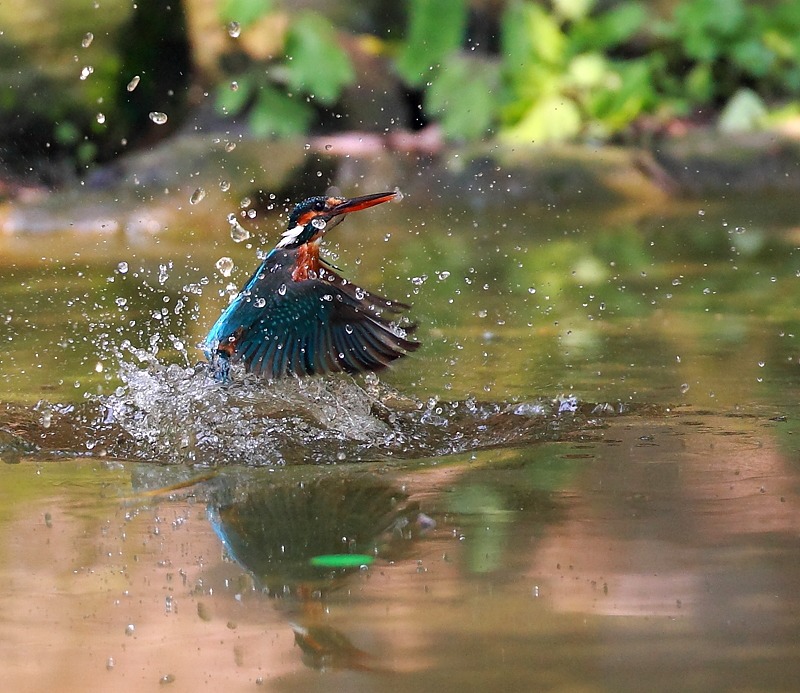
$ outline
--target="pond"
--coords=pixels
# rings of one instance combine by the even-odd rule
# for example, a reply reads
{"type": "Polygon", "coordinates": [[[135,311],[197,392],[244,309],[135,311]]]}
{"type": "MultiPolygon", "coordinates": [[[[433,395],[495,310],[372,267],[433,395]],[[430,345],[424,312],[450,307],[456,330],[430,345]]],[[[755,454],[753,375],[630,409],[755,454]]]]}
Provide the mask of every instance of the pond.
{"type": "Polygon", "coordinates": [[[330,234],[334,263],[364,286],[408,302],[423,348],[378,376],[220,384],[204,371],[197,346],[227,300],[257,264],[256,251],[274,246],[283,221],[274,210],[241,219],[253,236],[234,243],[222,208],[156,232],[140,228],[72,229],[66,209],[61,232],[18,231],[0,238],[0,386],[0,664],[8,690],[144,690],[159,687],[289,691],[394,690],[794,690],[800,673],[800,469],[798,465],[800,362],[800,246],[796,201],[783,196],[672,203],[655,208],[569,209],[497,193],[491,202],[450,191],[443,200],[414,198],[358,214],[330,234]]]}

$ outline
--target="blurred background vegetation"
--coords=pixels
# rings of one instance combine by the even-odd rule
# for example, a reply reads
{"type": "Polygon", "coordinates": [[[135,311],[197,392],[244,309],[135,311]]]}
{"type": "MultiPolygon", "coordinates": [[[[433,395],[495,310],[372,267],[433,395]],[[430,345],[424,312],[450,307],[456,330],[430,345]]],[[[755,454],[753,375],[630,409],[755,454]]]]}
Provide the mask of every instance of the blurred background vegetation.
{"type": "Polygon", "coordinates": [[[494,138],[512,144],[574,141],[643,143],[705,125],[729,132],[757,130],[795,121],[800,113],[800,4],[794,0],[658,0],[409,0],[405,2],[334,0],[124,0],[13,0],[0,4],[0,180],[12,178],[55,184],[86,175],[87,169],[180,131],[235,131],[277,137],[346,131],[386,133],[436,126],[444,139],[467,142],[494,138]]]}

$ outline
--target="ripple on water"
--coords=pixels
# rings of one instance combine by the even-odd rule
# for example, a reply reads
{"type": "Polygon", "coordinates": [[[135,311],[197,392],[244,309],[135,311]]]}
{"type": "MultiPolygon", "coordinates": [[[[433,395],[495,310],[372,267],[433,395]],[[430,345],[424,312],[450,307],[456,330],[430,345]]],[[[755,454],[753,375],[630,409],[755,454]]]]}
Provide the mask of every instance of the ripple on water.
{"type": "Polygon", "coordinates": [[[119,375],[123,383],[113,394],[77,405],[55,405],[42,401],[32,409],[19,408],[0,416],[0,431],[14,431],[0,438],[0,452],[16,450],[25,455],[40,452],[133,458],[149,462],[209,465],[242,464],[248,466],[367,461],[440,456],[494,447],[505,447],[558,438],[600,425],[595,416],[618,413],[616,408],[605,404],[601,411],[572,397],[508,403],[467,400],[444,402],[432,397],[426,401],[404,395],[386,385],[373,374],[357,379],[345,375],[269,382],[234,371],[230,382],[217,381],[204,363],[193,367],[163,363],[147,351],[130,348],[120,356],[119,375]]]}

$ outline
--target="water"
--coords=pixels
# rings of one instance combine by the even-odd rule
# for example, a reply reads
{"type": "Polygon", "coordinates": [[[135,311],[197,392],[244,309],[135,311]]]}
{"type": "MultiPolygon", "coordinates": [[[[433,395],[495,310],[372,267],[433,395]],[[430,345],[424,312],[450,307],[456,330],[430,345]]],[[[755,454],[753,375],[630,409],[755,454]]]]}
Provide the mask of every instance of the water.
{"type": "Polygon", "coordinates": [[[3,237],[0,271],[0,336],[7,345],[0,367],[0,548],[0,662],[8,690],[136,690],[156,686],[286,690],[594,690],[729,690],[793,691],[798,675],[800,564],[797,559],[798,316],[800,259],[791,200],[696,205],[631,220],[628,209],[610,215],[507,207],[416,208],[412,196],[373,219],[360,215],[331,233],[341,270],[367,287],[411,302],[424,348],[381,377],[314,379],[268,387],[240,375],[225,386],[207,375],[195,346],[225,303],[228,282],[241,283],[277,232],[269,218],[247,243],[231,242],[223,213],[213,234],[194,228],[171,230],[153,238],[129,233],[3,237]],[[311,562],[344,554],[369,557],[350,568],[320,568],[311,562]],[[230,278],[214,267],[221,256],[230,257],[230,278]]]}

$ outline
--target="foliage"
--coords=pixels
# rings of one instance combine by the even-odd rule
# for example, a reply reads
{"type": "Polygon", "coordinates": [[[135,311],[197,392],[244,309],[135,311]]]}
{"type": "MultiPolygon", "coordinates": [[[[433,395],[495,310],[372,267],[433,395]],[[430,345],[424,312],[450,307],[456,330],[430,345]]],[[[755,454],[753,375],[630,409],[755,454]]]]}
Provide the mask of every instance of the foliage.
{"type": "MultiPolygon", "coordinates": [[[[338,98],[343,88],[354,81],[355,76],[349,56],[340,45],[335,29],[322,15],[314,12],[304,12],[293,18],[285,34],[281,59],[272,61],[267,65],[253,64],[231,84],[220,87],[217,97],[217,107],[225,113],[237,114],[249,106],[250,111],[249,125],[257,135],[291,136],[307,131],[314,113],[311,101],[331,106],[338,98]]],[[[259,18],[257,8],[269,8],[271,4],[261,0],[229,0],[225,7],[224,17],[238,17],[246,20],[245,26],[259,18]]]]}
{"type": "Polygon", "coordinates": [[[500,53],[480,63],[469,57],[476,69],[468,67],[467,35],[456,41],[453,27],[462,26],[468,0],[446,2],[448,17],[458,19],[443,33],[441,12],[422,0],[409,4],[409,34],[398,56],[398,70],[410,86],[420,87],[426,79],[425,112],[440,121],[447,136],[471,139],[493,129],[510,142],[538,142],[590,137],[606,139],[620,133],[644,115],[653,113],[663,119],[690,114],[701,107],[726,105],[723,126],[729,129],[754,128],[766,121],[765,99],[797,98],[800,87],[800,4],[783,0],[768,8],[741,0],[679,0],[670,18],[657,18],[647,3],[634,0],[600,4],[596,0],[508,1],[500,18],[500,53]]]}

